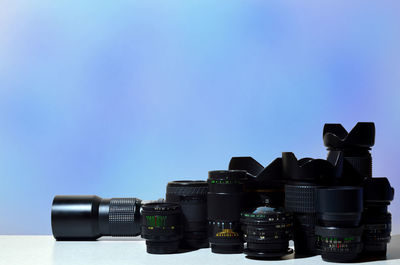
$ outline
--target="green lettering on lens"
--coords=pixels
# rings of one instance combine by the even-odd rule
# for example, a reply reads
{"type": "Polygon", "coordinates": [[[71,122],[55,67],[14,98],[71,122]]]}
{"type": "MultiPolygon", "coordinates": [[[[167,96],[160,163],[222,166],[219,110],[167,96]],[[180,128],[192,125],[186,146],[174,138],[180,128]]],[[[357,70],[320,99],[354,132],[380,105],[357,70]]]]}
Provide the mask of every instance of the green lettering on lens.
{"type": "Polygon", "coordinates": [[[146,216],[147,225],[151,227],[164,227],[166,224],[167,216],[160,216],[156,215],[158,216],[146,216]]]}

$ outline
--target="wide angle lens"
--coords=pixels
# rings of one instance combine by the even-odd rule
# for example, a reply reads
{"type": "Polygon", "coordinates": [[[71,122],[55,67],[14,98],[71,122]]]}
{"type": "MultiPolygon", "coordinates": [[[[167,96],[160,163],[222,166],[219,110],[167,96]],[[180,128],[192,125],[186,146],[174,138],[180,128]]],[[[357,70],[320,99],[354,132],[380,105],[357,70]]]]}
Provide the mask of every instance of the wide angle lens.
{"type": "Polygon", "coordinates": [[[181,242],[181,248],[194,249],[209,247],[207,229],[207,201],[208,183],[205,181],[196,181],[184,180],[182,181],[173,181],[168,183],[166,190],[166,201],[180,204],[182,210],[183,222],[183,238],[181,242]]]}
{"type": "Polygon", "coordinates": [[[266,206],[261,206],[250,212],[244,212],[241,214],[242,232],[243,230],[244,239],[247,243],[247,247],[244,249],[244,253],[251,258],[261,258],[266,259],[279,258],[293,252],[293,249],[288,248],[289,242],[292,238],[293,218],[292,214],[287,212],[282,208],[278,208],[278,209],[266,206]]]}
{"type": "Polygon", "coordinates": [[[140,216],[141,200],[136,198],[121,198],[103,199],[97,196],[71,196],[59,195],[54,198],[52,206],[51,215],[52,232],[56,240],[94,240],[102,236],[136,236],[140,234],[140,216]]]}
{"type": "Polygon", "coordinates": [[[243,181],[246,179],[247,175],[246,171],[236,170],[221,170],[219,171],[210,171],[208,181],[208,191],[207,200],[209,241],[211,244],[211,250],[215,253],[241,253],[243,250],[243,241],[240,223],[240,214],[242,210],[243,196],[243,181]]]}
{"type": "Polygon", "coordinates": [[[362,250],[362,236],[363,228],[360,224],[363,207],[363,189],[359,187],[342,186],[338,187],[320,188],[316,190],[318,224],[315,228],[316,240],[316,247],[319,254],[321,254],[323,260],[334,262],[348,262],[356,260],[362,250]]]}
{"type": "Polygon", "coordinates": [[[147,203],[142,206],[141,229],[141,234],[142,238],[146,239],[147,252],[153,254],[165,254],[174,253],[178,251],[181,238],[182,238],[182,216],[181,205],[174,203],[147,203]]]}

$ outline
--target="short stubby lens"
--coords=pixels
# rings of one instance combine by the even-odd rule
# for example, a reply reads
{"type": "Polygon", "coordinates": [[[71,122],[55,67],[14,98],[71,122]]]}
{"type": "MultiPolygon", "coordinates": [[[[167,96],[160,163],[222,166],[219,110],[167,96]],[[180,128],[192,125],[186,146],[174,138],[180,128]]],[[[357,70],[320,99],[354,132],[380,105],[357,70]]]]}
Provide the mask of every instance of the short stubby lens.
{"type": "Polygon", "coordinates": [[[247,176],[246,171],[236,170],[222,170],[220,171],[210,171],[208,181],[209,189],[207,197],[208,221],[209,242],[211,243],[211,250],[215,253],[239,253],[243,252],[243,241],[240,223],[240,214],[242,210],[243,186],[243,181],[247,176]]]}
{"type": "Polygon", "coordinates": [[[241,215],[242,228],[244,239],[247,243],[247,247],[244,249],[244,253],[251,258],[262,258],[266,259],[271,258],[278,258],[294,252],[292,249],[288,248],[289,242],[292,238],[293,217],[291,213],[287,213],[283,209],[279,209],[263,206],[251,212],[243,212],[241,215]]]}
{"type": "Polygon", "coordinates": [[[362,188],[358,187],[341,186],[341,187],[320,188],[316,190],[317,204],[317,210],[318,224],[315,228],[316,240],[316,247],[323,260],[334,262],[348,262],[356,260],[362,250],[362,236],[363,228],[360,224],[363,207],[363,192],[362,188]]]}
{"type": "Polygon", "coordinates": [[[207,197],[208,185],[206,181],[192,181],[189,180],[185,181],[173,181],[168,183],[166,191],[166,201],[180,204],[181,206],[183,218],[183,239],[180,246],[185,249],[194,249],[209,247],[207,231],[207,197]]]}
{"type": "Polygon", "coordinates": [[[179,204],[171,203],[149,203],[142,206],[141,233],[142,238],[146,239],[147,252],[153,254],[163,254],[174,253],[178,251],[180,241],[182,237],[182,226],[181,222],[182,216],[181,208],[179,204]]]}

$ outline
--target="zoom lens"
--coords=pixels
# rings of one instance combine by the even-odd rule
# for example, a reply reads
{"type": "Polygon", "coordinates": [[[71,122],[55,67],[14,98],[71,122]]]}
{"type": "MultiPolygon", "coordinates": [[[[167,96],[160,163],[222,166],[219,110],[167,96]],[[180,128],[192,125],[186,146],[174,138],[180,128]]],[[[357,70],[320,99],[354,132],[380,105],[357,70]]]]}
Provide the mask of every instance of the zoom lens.
{"type": "Polygon", "coordinates": [[[53,201],[51,214],[52,232],[56,240],[94,240],[102,236],[136,236],[140,234],[140,216],[141,200],[136,198],[120,198],[104,199],[94,196],[55,196],[53,201]]]}
{"type": "Polygon", "coordinates": [[[183,239],[181,243],[181,248],[192,249],[204,248],[209,247],[207,231],[207,197],[208,185],[206,181],[192,181],[188,180],[186,181],[173,181],[168,183],[166,190],[166,201],[180,204],[182,210],[183,220],[183,239]]]}
{"type": "Polygon", "coordinates": [[[165,254],[174,253],[178,251],[181,238],[182,238],[182,214],[180,205],[175,203],[150,203],[142,205],[141,234],[142,238],[146,239],[147,252],[153,254],[165,254]]]}
{"type": "Polygon", "coordinates": [[[289,242],[292,238],[292,234],[293,218],[292,214],[285,212],[283,208],[279,209],[263,206],[251,212],[245,212],[241,214],[241,220],[244,239],[247,243],[247,247],[244,249],[244,253],[251,258],[261,258],[265,259],[272,258],[278,258],[294,252],[292,249],[288,248],[289,242]]]}
{"type": "Polygon", "coordinates": [[[388,211],[387,207],[393,199],[394,195],[394,190],[391,186],[387,178],[371,178],[365,180],[363,184],[364,192],[364,211],[362,217],[362,222],[364,226],[364,233],[363,237],[364,247],[364,255],[374,257],[386,256],[387,246],[391,238],[391,215],[388,211]]]}
{"type": "Polygon", "coordinates": [[[325,124],[323,131],[323,141],[328,150],[328,161],[335,161],[339,151],[343,152],[345,163],[342,177],[345,182],[345,185],[352,183],[355,185],[360,185],[363,178],[372,178],[372,157],[370,153],[370,149],[374,145],[375,139],[375,126],[373,122],[358,122],[354,128],[348,133],[341,124],[325,124]]]}
{"type": "Polygon", "coordinates": [[[208,221],[209,242],[211,243],[211,250],[215,253],[241,253],[243,250],[243,242],[240,224],[240,214],[242,209],[243,187],[243,182],[246,178],[246,171],[234,170],[223,170],[219,171],[209,171],[208,186],[209,189],[207,197],[208,221]]]}
{"type": "Polygon", "coordinates": [[[334,187],[317,189],[316,194],[317,200],[318,224],[315,228],[315,233],[317,236],[316,243],[316,247],[323,260],[334,262],[347,262],[354,261],[359,255],[362,250],[362,236],[363,228],[360,224],[361,216],[363,209],[363,192],[362,188],[356,187],[345,187],[334,187]]]}
{"type": "Polygon", "coordinates": [[[316,212],[316,203],[315,192],[318,187],[329,185],[332,181],[337,173],[338,169],[328,161],[320,159],[305,158],[298,160],[293,153],[285,152],[282,155],[283,172],[287,182],[285,186],[285,210],[294,214],[294,224],[293,235],[296,257],[303,257],[316,255],[315,242],[315,227],[317,219],[316,212]]]}

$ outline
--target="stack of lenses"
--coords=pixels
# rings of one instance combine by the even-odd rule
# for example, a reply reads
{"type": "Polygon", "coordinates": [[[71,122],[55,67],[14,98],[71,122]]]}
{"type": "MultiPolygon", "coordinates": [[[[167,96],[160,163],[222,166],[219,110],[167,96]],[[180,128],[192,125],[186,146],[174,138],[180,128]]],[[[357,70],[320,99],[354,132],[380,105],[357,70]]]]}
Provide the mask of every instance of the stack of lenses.
{"type": "Polygon", "coordinates": [[[209,240],[212,252],[224,254],[233,253],[241,253],[243,250],[243,241],[240,224],[240,214],[242,210],[243,196],[243,182],[247,177],[246,171],[234,170],[222,170],[218,171],[210,171],[208,181],[208,194],[207,199],[209,240]]]}
{"type": "Polygon", "coordinates": [[[316,193],[318,218],[318,224],[315,228],[316,240],[316,247],[323,260],[335,262],[347,262],[354,261],[359,255],[362,250],[362,236],[363,228],[360,224],[363,207],[363,190],[359,187],[348,187],[342,186],[340,187],[319,188],[316,193]]]}
{"type": "Polygon", "coordinates": [[[278,209],[265,206],[263,207],[259,207],[255,210],[250,212],[243,212],[241,215],[241,220],[244,239],[247,243],[247,247],[244,249],[244,253],[251,258],[260,258],[264,259],[279,258],[293,252],[288,246],[292,237],[293,215],[284,211],[282,208],[278,209]]]}
{"type": "Polygon", "coordinates": [[[283,170],[287,183],[285,186],[285,210],[294,214],[294,226],[293,237],[295,246],[296,256],[300,257],[316,255],[315,242],[315,233],[314,231],[317,219],[316,214],[316,203],[315,192],[317,188],[328,184],[329,180],[335,175],[336,168],[332,164],[325,160],[318,159],[304,158],[298,161],[292,152],[282,153],[283,170]]]}
{"type": "Polygon", "coordinates": [[[185,181],[173,181],[168,183],[166,191],[166,201],[180,204],[182,210],[183,220],[183,231],[184,229],[183,239],[181,243],[181,248],[188,249],[196,249],[209,247],[207,231],[207,197],[208,185],[206,181],[192,181],[189,180],[185,181]]]}
{"type": "Polygon", "coordinates": [[[364,233],[363,237],[364,247],[364,254],[367,256],[373,256],[377,257],[386,255],[387,247],[391,237],[390,235],[391,231],[391,215],[388,211],[387,208],[394,196],[394,190],[391,186],[387,178],[371,178],[365,180],[363,184],[364,192],[364,210],[362,220],[364,227],[364,233]]]}
{"type": "Polygon", "coordinates": [[[142,238],[146,239],[147,252],[153,254],[166,254],[178,252],[181,238],[182,238],[182,213],[180,205],[175,203],[147,203],[149,204],[144,204],[142,208],[141,233],[142,238]]]}

